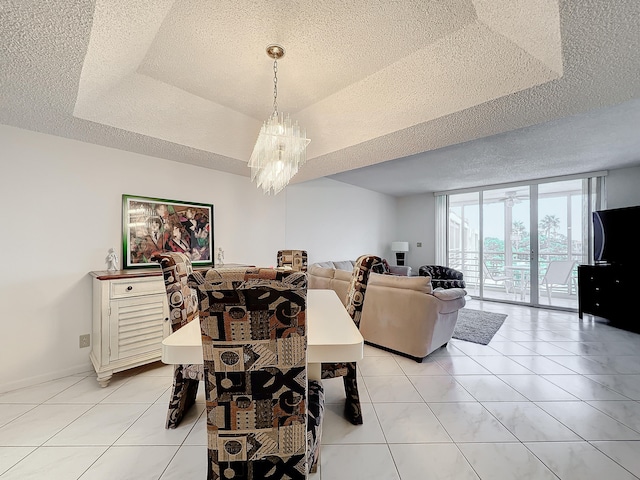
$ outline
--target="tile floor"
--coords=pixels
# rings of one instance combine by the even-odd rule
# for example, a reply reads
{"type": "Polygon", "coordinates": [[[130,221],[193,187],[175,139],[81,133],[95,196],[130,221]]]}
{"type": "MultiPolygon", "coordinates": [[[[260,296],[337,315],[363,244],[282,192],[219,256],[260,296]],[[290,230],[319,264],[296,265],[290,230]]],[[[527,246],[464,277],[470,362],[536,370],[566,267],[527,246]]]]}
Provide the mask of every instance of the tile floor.
{"type": "MultiPolygon", "coordinates": [[[[313,480],[540,479],[640,479],[640,335],[596,323],[578,321],[576,314],[470,300],[467,307],[509,314],[506,322],[488,346],[454,340],[420,364],[367,346],[359,366],[364,425],[355,427],[342,418],[342,379],[324,381],[328,400],[324,425],[321,465],[313,480]]],[[[0,395],[0,480],[46,480],[206,479],[204,400],[202,396],[178,430],[163,429],[171,379],[171,367],[157,364],[116,375],[108,388],[101,389],[90,372],[0,395]]]]}

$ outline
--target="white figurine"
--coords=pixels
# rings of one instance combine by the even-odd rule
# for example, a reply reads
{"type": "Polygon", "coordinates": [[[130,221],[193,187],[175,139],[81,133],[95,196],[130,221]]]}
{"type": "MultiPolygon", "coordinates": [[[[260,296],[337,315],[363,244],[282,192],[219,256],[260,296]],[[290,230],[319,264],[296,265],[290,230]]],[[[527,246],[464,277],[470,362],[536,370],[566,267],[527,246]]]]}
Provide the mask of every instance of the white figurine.
{"type": "Polygon", "coordinates": [[[114,271],[119,270],[119,262],[118,257],[113,248],[109,248],[108,254],[105,260],[107,265],[107,270],[110,271],[114,271]]]}
{"type": "Polygon", "coordinates": [[[220,266],[224,265],[224,252],[221,247],[220,248],[219,246],[217,255],[218,263],[220,266]]]}

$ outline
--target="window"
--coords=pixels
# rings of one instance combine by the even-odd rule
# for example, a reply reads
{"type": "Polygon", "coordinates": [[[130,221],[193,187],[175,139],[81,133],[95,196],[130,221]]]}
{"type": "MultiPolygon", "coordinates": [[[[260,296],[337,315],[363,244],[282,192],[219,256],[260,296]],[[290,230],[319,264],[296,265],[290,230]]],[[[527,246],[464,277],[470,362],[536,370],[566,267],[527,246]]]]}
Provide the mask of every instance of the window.
{"type": "Polygon", "coordinates": [[[596,188],[604,184],[599,180],[607,172],[599,172],[588,177],[577,176],[542,180],[535,182],[485,187],[474,191],[446,192],[436,195],[445,195],[447,201],[436,203],[440,209],[445,209],[447,231],[439,230],[438,235],[448,238],[446,264],[463,272],[469,294],[478,298],[568,309],[577,309],[577,265],[591,260],[590,238],[591,213],[596,207],[596,198],[601,198],[596,188]],[[567,275],[551,275],[546,273],[566,270],[567,275]]]}

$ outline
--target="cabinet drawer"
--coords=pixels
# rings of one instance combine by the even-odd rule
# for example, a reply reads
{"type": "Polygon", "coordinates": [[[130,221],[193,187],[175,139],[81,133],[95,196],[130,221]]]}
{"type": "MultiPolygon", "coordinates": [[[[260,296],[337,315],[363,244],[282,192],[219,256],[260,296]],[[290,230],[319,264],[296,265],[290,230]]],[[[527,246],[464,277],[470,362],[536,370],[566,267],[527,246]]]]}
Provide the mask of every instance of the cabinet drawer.
{"type": "Polygon", "coordinates": [[[111,287],[110,298],[124,298],[144,295],[159,294],[164,293],[165,290],[162,277],[158,277],[141,280],[137,279],[134,281],[129,280],[115,281],[111,282],[111,287]]]}

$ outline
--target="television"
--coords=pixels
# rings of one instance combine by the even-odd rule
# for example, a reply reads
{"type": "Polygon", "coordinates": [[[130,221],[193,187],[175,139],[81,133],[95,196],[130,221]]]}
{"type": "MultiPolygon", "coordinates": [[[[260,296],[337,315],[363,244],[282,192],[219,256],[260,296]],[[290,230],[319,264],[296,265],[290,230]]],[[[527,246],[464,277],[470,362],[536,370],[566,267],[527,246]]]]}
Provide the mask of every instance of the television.
{"type": "Polygon", "coordinates": [[[594,262],[599,263],[626,265],[640,263],[637,250],[637,238],[634,233],[640,224],[640,206],[598,211],[593,212],[594,236],[594,262]]]}

